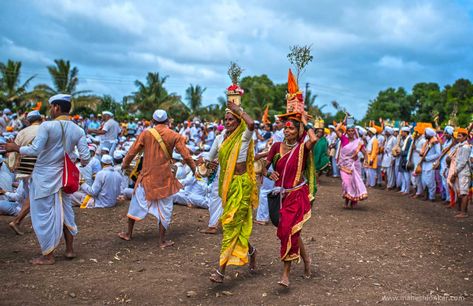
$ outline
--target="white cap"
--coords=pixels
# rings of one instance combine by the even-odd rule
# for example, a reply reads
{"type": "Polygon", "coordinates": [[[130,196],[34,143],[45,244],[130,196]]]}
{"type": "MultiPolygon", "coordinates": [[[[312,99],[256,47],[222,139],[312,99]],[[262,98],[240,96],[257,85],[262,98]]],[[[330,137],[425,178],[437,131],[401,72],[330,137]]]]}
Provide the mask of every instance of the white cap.
{"type": "Polygon", "coordinates": [[[399,132],[399,128],[393,128],[394,133],[395,132],[399,132]]]}
{"type": "Polygon", "coordinates": [[[113,158],[118,160],[119,159],[125,158],[124,157],[124,152],[120,150],[115,150],[113,156],[113,158]]]}
{"type": "Polygon", "coordinates": [[[113,113],[112,113],[109,111],[104,111],[103,110],[102,115],[108,115],[112,117],[114,116],[113,113]]]}
{"type": "Polygon", "coordinates": [[[57,94],[51,97],[50,98],[48,102],[50,103],[48,104],[52,104],[56,102],[63,101],[70,103],[71,103],[71,95],[67,94],[57,94]]]}
{"type": "Polygon", "coordinates": [[[436,134],[435,130],[431,128],[426,128],[425,131],[425,135],[431,137],[435,136],[436,134]]]}
{"type": "Polygon", "coordinates": [[[30,111],[27,115],[27,119],[30,118],[36,117],[40,117],[41,115],[39,111],[37,110],[32,110],[34,111],[30,111]]]}
{"type": "Polygon", "coordinates": [[[377,134],[377,130],[373,127],[369,127],[368,130],[370,132],[375,135],[377,134]]]}
{"type": "Polygon", "coordinates": [[[328,128],[331,129],[335,129],[335,126],[333,125],[328,125],[328,128]]]}
{"type": "Polygon", "coordinates": [[[91,142],[88,146],[90,152],[91,151],[96,152],[97,148],[97,145],[92,143],[91,142]]]}
{"type": "Polygon", "coordinates": [[[360,126],[358,128],[358,133],[361,135],[359,136],[363,136],[366,135],[367,131],[366,129],[360,126]]]}
{"type": "Polygon", "coordinates": [[[166,111],[161,109],[157,109],[153,114],[153,119],[158,122],[163,122],[167,120],[168,118],[166,111]]]}
{"type": "Polygon", "coordinates": [[[100,150],[101,148],[101,152],[110,152],[110,149],[107,147],[101,147],[100,150]]]}
{"type": "Polygon", "coordinates": [[[386,132],[390,134],[393,134],[393,128],[392,128],[388,126],[386,126],[384,130],[386,132]]]}
{"type": "Polygon", "coordinates": [[[105,154],[101,156],[101,161],[103,164],[107,164],[109,165],[113,164],[113,159],[110,155],[106,154],[105,154]]]}
{"type": "Polygon", "coordinates": [[[11,114],[12,112],[9,108],[5,108],[3,111],[3,114],[11,114]]]}
{"type": "Polygon", "coordinates": [[[454,131],[454,128],[451,126],[446,126],[444,130],[444,132],[450,135],[453,135],[454,131]]]}
{"type": "Polygon", "coordinates": [[[406,126],[405,126],[401,128],[401,131],[406,132],[410,133],[408,132],[410,132],[410,128],[406,126]]]}

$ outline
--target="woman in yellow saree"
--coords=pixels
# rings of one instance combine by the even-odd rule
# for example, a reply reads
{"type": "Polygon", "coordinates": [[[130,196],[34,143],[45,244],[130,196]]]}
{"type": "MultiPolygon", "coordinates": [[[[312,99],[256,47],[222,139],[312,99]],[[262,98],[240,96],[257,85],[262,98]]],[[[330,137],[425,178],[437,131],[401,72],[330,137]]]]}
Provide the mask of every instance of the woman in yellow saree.
{"type": "Polygon", "coordinates": [[[222,200],[223,212],[220,219],[223,231],[223,236],[218,269],[211,275],[210,280],[217,283],[223,282],[226,265],[232,265],[241,266],[249,263],[250,272],[255,269],[256,261],[256,249],[248,242],[252,231],[252,211],[258,203],[258,194],[254,169],[254,145],[252,140],[254,125],[252,118],[244,112],[242,108],[229,101],[225,117],[225,132],[217,136],[207,158],[210,161],[214,160],[217,154],[220,168],[219,179],[219,194],[222,200]]]}

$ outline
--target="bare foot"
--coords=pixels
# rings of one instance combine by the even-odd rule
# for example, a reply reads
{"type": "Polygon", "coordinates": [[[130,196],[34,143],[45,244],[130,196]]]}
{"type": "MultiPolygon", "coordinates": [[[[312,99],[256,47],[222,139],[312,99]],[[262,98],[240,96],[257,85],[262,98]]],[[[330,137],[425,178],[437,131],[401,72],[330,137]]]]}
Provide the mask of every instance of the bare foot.
{"type": "Polygon", "coordinates": [[[170,240],[167,241],[161,242],[160,243],[160,248],[164,249],[165,248],[170,247],[174,245],[174,242],[170,240]]]}
{"type": "Polygon", "coordinates": [[[131,236],[127,233],[123,232],[120,232],[118,235],[120,238],[126,241],[130,241],[131,240],[131,236]]]}
{"type": "Polygon", "coordinates": [[[24,234],[14,222],[13,221],[9,223],[9,227],[18,235],[22,235],[24,234]]]}
{"type": "Polygon", "coordinates": [[[311,268],[312,260],[310,259],[309,258],[308,263],[303,263],[305,264],[304,267],[304,278],[308,279],[310,278],[312,274],[311,273],[311,268]]]}
{"type": "Polygon", "coordinates": [[[467,218],[468,216],[469,215],[464,213],[460,213],[456,215],[455,214],[455,218],[467,218]]]}
{"type": "Polygon", "coordinates": [[[253,249],[253,253],[250,255],[249,270],[252,274],[253,273],[256,271],[256,259],[257,251],[254,247],[253,249]]]}
{"type": "Polygon", "coordinates": [[[49,257],[42,256],[34,258],[30,261],[31,264],[36,265],[52,265],[56,262],[55,261],[54,257],[49,257]]]}
{"type": "Polygon", "coordinates": [[[69,260],[71,260],[75,258],[76,256],[74,252],[65,252],[64,257],[69,260]]]}
{"type": "Polygon", "coordinates": [[[207,229],[199,231],[201,232],[199,233],[210,234],[217,234],[218,231],[217,228],[213,227],[208,227],[207,229]]]}

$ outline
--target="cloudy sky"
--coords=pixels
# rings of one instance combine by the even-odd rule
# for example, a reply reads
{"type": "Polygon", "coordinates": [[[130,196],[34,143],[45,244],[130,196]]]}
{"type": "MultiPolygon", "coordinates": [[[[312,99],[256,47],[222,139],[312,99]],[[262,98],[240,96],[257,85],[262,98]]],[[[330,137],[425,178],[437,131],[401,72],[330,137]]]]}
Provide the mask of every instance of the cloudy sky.
{"type": "Polygon", "coordinates": [[[46,67],[58,58],[68,59],[79,68],[80,89],[89,89],[98,94],[109,94],[119,99],[135,90],[133,80],[144,80],[147,72],[152,71],[169,76],[166,85],[169,90],[183,96],[189,84],[199,84],[207,89],[204,95],[204,105],[215,103],[230,81],[226,73],[230,61],[237,61],[245,70],[244,75],[266,74],[275,82],[285,82],[289,65],[286,57],[290,45],[312,45],[314,60],[300,80],[302,86],[307,82],[316,94],[320,105],[336,100],[358,117],[363,117],[369,102],[382,88],[403,86],[408,90],[417,82],[429,81],[437,82],[442,86],[463,77],[473,79],[473,1],[464,0],[394,1],[365,0],[359,1],[302,0],[294,1],[260,0],[251,1],[183,0],[179,1],[59,0],[2,0],[0,4],[0,61],[11,59],[23,62],[23,79],[36,73],[35,83],[50,82],[46,67]]]}

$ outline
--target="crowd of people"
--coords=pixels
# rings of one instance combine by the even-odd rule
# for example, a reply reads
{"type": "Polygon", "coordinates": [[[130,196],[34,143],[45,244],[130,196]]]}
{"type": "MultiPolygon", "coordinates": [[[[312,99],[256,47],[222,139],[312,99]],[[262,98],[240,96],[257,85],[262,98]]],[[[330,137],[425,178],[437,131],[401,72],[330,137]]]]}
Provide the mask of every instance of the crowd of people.
{"type": "MultiPolygon", "coordinates": [[[[253,222],[263,225],[273,222],[277,227],[277,237],[281,240],[280,257],[284,265],[279,285],[288,287],[291,262],[303,259],[305,277],[311,276],[311,259],[301,237],[303,224],[310,218],[319,180],[324,175],[341,178],[343,204],[345,209],[356,208],[359,202],[367,199],[369,188],[383,188],[416,198],[424,196],[426,200],[436,201],[439,197],[449,208],[458,208],[457,218],[466,218],[471,197],[473,153],[471,147],[471,129],[447,126],[440,131],[425,123],[371,124],[367,127],[355,126],[348,116],[343,122],[325,127],[323,121],[311,118],[304,112],[289,112],[275,117],[273,124],[266,118],[260,122],[250,117],[238,104],[229,100],[223,121],[203,122],[197,118],[177,124],[161,109],[156,110],[151,118],[117,121],[109,111],[87,117],[70,116],[71,95],[61,94],[49,98],[49,120],[37,110],[24,113],[14,113],[8,109],[3,110],[0,122],[0,214],[13,216],[9,226],[18,234],[23,234],[21,222],[29,214],[43,255],[32,260],[32,264],[53,264],[55,251],[63,236],[66,244],[65,258],[75,258],[73,241],[78,232],[73,207],[88,208],[107,208],[116,206],[120,200],[130,199],[127,217],[127,229],[117,235],[125,241],[132,239],[135,223],[151,214],[157,219],[160,248],[170,247],[175,243],[165,238],[171,224],[174,204],[209,210],[209,223],[202,233],[215,234],[222,230],[222,243],[218,266],[209,279],[217,283],[223,282],[227,265],[249,265],[250,271],[256,270],[257,247],[250,242],[253,222]],[[79,173],[77,185],[74,189],[74,164],[79,173]],[[268,199],[277,197],[276,208],[268,199]],[[278,217],[276,223],[271,216],[275,211],[278,217]]],[[[302,100],[298,90],[288,92],[288,100],[302,100]]]]}

